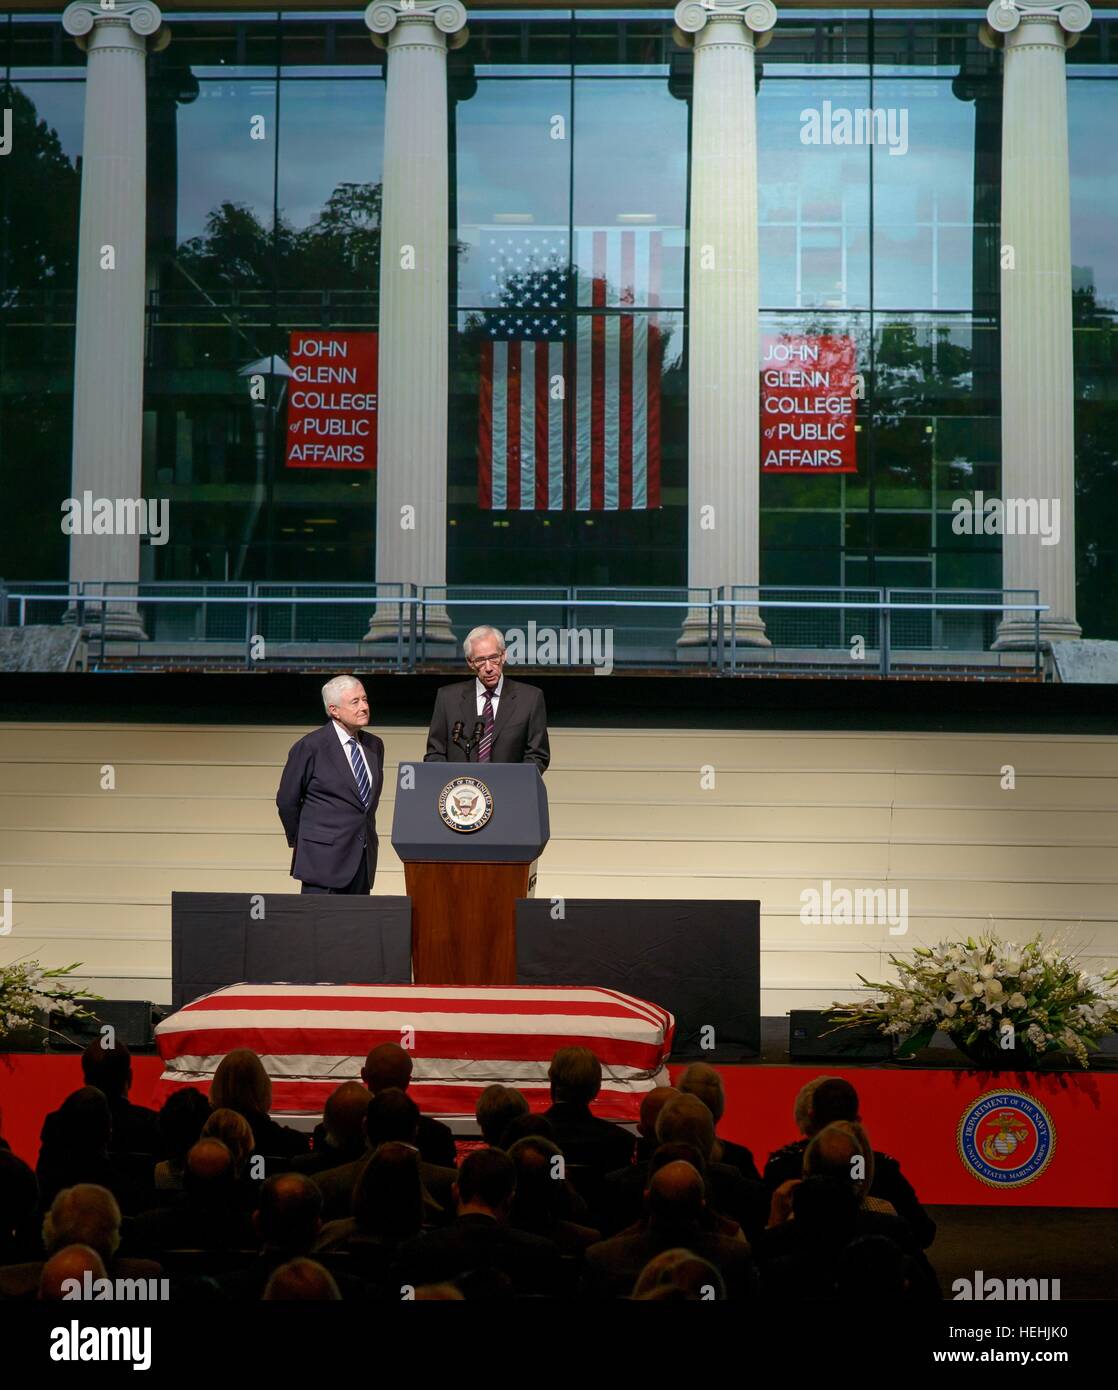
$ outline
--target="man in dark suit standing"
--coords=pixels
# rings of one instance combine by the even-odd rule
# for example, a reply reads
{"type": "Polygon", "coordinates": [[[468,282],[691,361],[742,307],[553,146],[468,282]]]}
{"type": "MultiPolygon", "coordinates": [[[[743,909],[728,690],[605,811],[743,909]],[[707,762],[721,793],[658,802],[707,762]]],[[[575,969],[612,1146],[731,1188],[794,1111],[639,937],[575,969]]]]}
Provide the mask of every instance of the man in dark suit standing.
{"type": "Polygon", "coordinates": [[[543,693],[537,688],[505,678],[503,671],[506,656],[504,636],[493,627],[481,626],[470,632],[463,644],[467,662],[474,674],[472,679],[441,688],[437,694],[424,761],[433,762],[534,762],[543,773],[551,761],[543,693]],[[478,743],[467,752],[466,744],[472,741],[480,724],[478,743]]]}
{"type": "Polygon", "coordinates": [[[302,882],[302,893],[368,894],[374,881],[378,849],[375,815],[383,784],[384,746],[380,737],[368,732],[369,706],[363,685],[352,675],[340,675],[325,684],[321,695],[330,721],[296,743],[290,750],[275,802],[292,852],[291,875],[302,882]]]}

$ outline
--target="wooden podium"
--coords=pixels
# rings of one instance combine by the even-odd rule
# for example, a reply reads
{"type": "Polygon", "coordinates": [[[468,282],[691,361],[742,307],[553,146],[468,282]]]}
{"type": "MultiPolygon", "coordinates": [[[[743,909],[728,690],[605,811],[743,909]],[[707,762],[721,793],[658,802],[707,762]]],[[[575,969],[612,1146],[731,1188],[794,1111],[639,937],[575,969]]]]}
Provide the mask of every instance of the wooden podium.
{"type": "Polygon", "coordinates": [[[412,904],[412,955],[413,983],[437,985],[514,985],[516,981],[515,901],[534,895],[536,862],[549,837],[548,806],[542,778],[535,764],[416,763],[399,765],[391,841],[405,867],[406,890],[412,904]]]}

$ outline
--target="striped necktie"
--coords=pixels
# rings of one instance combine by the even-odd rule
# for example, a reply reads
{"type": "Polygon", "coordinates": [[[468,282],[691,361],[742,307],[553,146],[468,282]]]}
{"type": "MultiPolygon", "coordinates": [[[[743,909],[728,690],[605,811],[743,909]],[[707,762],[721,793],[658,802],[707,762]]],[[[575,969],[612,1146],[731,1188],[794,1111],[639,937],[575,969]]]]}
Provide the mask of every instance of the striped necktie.
{"type": "Polygon", "coordinates": [[[486,762],[490,761],[494,730],[493,691],[485,690],[483,696],[485,703],[482,714],[483,722],[483,733],[478,752],[478,762],[486,762]]]}
{"type": "Polygon", "coordinates": [[[356,739],[350,738],[349,743],[350,758],[362,803],[367,811],[370,804],[370,781],[364,760],[356,739]]]}

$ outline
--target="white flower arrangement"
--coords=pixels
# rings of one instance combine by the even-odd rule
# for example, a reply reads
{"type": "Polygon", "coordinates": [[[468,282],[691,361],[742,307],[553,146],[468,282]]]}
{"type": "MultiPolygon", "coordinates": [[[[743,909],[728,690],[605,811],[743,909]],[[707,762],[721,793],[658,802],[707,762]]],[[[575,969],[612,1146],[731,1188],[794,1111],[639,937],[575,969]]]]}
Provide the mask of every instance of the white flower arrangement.
{"type": "Polygon", "coordinates": [[[1101,1035],[1118,1031],[1118,969],[1095,975],[1082,969],[1072,954],[1038,936],[1022,946],[1001,940],[992,931],[978,938],[915,948],[912,961],[890,955],[900,983],[878,983],[857,977],[879,996],[854,1004],[832,1004],[831,1018],[843,1028],[875,1023],[882,1033],[897,1040],[897,1056],[909,1056],[927,1045],[938,1029],[951,1036],[959,1050],[981,1066],[1003,1065],[1015,1053],[1033,1063],[1049,1052],[1071,1053],[1084,1068],[1101,1035]]]}
{"type": "Polygon", "coordinates": [[[72,988],[69,983],[63,984],[80,963],[45,971],[37,960],[21,960],[0,968],[0,1042],[12,1035],[26,1032],[41,1033],[45,1044],[46,1036],[53,1031],[39,1022],[39,1015],[43,1010],[67,1017],[93,1017],[92,1012],[80,1001],[96,999],[100,997],[85,990],[72,988]]]}

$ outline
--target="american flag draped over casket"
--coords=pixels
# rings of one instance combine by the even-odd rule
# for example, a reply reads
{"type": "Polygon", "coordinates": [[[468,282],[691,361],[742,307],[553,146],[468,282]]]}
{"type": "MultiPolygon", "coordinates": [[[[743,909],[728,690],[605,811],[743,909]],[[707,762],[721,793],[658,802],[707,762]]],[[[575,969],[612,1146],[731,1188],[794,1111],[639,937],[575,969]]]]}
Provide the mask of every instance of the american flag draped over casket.
{"type": "Polygon", "coordinates": [[[367,1052],[380,1043],[396,1042],[408,1049],[414,1064],[409,1092],[423,1111],[434,1114],[471,1115],[481,1091],[495,1082],[521,1089],[534,1111],[550,1104],[547,1071],[556,1049],[574,1045],[589,1047],[602,1063],[603,1086],[593,1110],[605,1118],[635,1121],[642,1096],[654,1086],[669,1084],[666,1063],[672,1044],[674,1017],[660,1006],[607,988],[570,986],[473,988],[443,986],[238,984],[201,997],[159,1024],[155,1037],[165,1068],[161,1079],[165,1090],[192,1084],[206,1090],[222,1057],[236,1048],[250,1048],[259,1054],[273,1085],[273,1111],[319,1114],[329,1093],[345,1080],[358,1080],[367,1052]]]}

